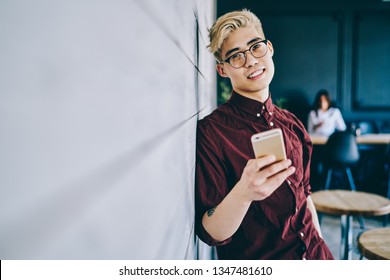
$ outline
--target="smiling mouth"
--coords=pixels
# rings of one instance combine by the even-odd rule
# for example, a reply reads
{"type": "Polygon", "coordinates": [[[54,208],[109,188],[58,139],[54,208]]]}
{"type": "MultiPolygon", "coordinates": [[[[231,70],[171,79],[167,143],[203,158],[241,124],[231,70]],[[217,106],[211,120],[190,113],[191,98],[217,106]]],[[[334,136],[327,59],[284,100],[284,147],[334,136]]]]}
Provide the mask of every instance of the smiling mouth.
{"type": "Polygon", "coordinates": [[[264,69],[260,69],[256,71],[248,76],[249,79],[257,78],[259,76],[266,70],[264,69]]]}

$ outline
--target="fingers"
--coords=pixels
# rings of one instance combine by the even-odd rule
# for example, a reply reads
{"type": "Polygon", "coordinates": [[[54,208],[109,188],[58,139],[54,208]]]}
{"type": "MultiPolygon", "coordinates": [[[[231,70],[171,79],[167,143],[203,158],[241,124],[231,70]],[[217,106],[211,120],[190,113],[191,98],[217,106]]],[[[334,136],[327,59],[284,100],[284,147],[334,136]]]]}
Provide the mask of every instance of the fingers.
{"type": "Polygon", "coordinates": [[[295,171],[295,167],[291,166],[292,163],[291,160],[282,160],[284,161],[277,162],[269,165],[257,172],[254,178],[254,185],[261,185],[265,183],[273,189],[279,187],[288,176],[292,175],[295,171]]]}
{"type": "Polygon", "coordinates": [[[278,188],[287,178],[295,172],[295,167],[291,166],[286,169],[269,177],[268,178],[269,185],[274,187],[274,189],[278,188]]]}
{"type": "Polygon", "coordinates": [[[277,188],[279,188],[286,179],[295,172],[295,167],[291,166],[290,167],[291,163],[290,159],[285,161],[273,164],[267,167],[263,170],[257,173],[255,177],[253,178],[252,185],[256,194],[256,198],[253,200],[262,200],[266,198],[272,194],[277,188]]]}
{"type": "Polygon", "coordinates": [[[258,172],[258,171],[266,166],[271,164],[276,161],[276,159],[274,155],[268,155],[260,158],[254,159],[249,160],[247,166],[248,164],[249,169],[254,172],[258,172]]]}
{"type": "Polygon", "coordinates": [[[267,156],[265,156],[260,158],[254,159],[249,160],[246,167],[246,171],[251,173],[255,173],[262,177],[266,177],[264,178],[270,177],[278,173],[283,170],[287,169],[292,163],[289,159],[276,162],[276,160],[275,156],[271,155],[267,156]]]}
{"type": "Polygon", "coordinates": [[[287,159],[289,160],[284,160],[270,165],[265,168],[262,169],[259,173],[260,176],[269,177],[270,177],[278,173],[283,170],[287,169],[292,163],[291,160],[287,159]]]}
{"type": "Polygon", "coordinates": [[[291,166],[292,163],[290,159],[277,162],[275,156],[269,155],[261,158],[249,160],[243,172],[240,182],[243,183],[240,185],[245,185],[254,191],[252,194],[256,197],[248,196],[253,198],[250,200],[259,200],[263,199],[267,197],[271,194],[286,180],[288,176],[292,175],[295,171],[295,167],[291,166]]]}

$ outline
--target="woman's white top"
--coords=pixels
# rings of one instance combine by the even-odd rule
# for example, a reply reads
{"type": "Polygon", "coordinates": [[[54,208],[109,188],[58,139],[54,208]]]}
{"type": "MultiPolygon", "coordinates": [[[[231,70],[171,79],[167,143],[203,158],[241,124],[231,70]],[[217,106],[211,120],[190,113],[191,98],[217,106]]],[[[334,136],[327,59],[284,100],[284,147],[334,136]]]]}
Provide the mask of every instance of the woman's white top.
{"type": "Polygon", "coordinates": [[[331,135],[335,130],[341,131],[346,130],[346,125],[339,109],[331,107],[325,112],[320,109],[316,111],[312,110],[309,114],[308,123],[308,132],[327,136],[331,135]],[[324,123],[315,129],[313,128],[317,125],[322,122],[324,123]]]}

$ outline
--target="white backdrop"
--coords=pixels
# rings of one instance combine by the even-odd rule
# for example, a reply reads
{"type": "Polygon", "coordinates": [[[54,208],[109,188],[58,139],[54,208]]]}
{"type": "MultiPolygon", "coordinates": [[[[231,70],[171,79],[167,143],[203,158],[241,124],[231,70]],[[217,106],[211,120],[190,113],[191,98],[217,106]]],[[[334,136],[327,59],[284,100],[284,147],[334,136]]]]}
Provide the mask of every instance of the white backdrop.
{"type": "Polygon", "coordinates": [[[213,59],[206,49],[208,28],[214,19],[215,1],[201,0],[184,1],[180,0],[159,1],[97,0],[60,1],[56,0],[1,0],[0,8],[0,259],[196,259],[194,238],[193,203],[195,132],[197,119],[215,107],[215,72],[213,59]]]}

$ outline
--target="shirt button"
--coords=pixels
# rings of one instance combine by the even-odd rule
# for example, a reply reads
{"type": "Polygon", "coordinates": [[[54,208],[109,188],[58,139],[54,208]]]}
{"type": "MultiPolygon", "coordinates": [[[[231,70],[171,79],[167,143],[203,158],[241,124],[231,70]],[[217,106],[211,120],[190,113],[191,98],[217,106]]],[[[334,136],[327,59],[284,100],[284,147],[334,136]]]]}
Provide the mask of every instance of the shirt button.
{"type": "Polygon", "coordinates": [[[301,237],[304,237],[304,233],[302,232],[299,233],[301,237]]]}
{"type": "Polygon", "coordinates": [[[270,122],[270,126],[274,126],[274,123],[272,122],[270,122]]]}
{"type": "Polygon", "coordinates": [[[264,111],[265,107],[265,106],[263,106],[262,108],[264,111]]]}
{"type": "Polygon", "coordinates": [[[274,114],[272,113],[274,112],[269,112],[270,115],[274,114]]]}
{"type": "Polygon", "coordinates": [[[262,114],[258,113],[256,115],[257,117],[261,117],[259,116],[262,114]]]}

